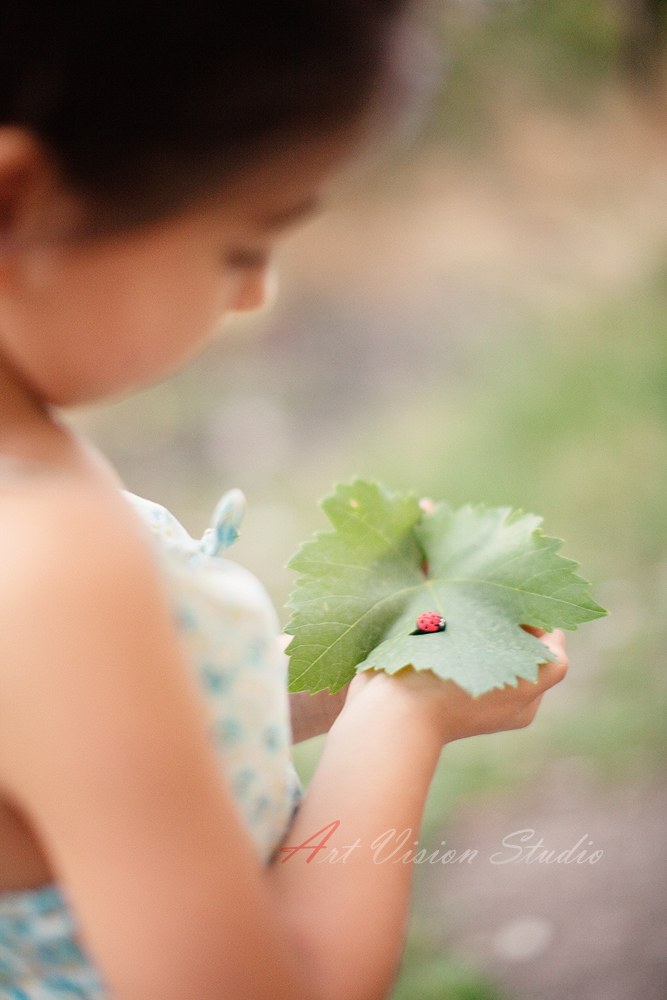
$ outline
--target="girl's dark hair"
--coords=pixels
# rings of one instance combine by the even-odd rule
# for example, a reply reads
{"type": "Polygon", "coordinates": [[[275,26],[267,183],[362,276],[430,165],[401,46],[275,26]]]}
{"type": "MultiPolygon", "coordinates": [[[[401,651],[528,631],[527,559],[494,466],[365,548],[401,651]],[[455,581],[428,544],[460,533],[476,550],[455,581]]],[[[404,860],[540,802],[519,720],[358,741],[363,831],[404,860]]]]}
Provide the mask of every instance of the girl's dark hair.
{"type": "Polygon", "coordinates": [[[0,123],[29,127],[51,152],[65,182],[97,203],[121,207],[133,217],[158,216],[238,171],[251,160],[294,139],[332,132],[361,113],[385,67],[392,30],[407,4],[404,0],[111,0],[5,1],[0,6],[0,123]]]}

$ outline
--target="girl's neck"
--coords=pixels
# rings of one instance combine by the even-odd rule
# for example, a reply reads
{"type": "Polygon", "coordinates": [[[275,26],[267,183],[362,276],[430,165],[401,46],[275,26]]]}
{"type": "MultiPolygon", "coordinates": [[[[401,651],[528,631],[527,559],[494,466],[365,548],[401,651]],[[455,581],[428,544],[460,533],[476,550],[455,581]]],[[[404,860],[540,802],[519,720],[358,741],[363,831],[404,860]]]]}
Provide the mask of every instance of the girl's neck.
{"type": "Polygon", "coordinates": [[[0,451],[5,451],[7,445],[17,445],[25,435],[29,440],[40,433],[48,436],[50,430],[55,424],[47,406],[37,396],[32,389],[20,376],[0,352],[0,451]]]}
{"type": "Polygon", "coordinates": [[[0,458],[14,458],[25,461],[42,463],[89,477],[100,478],[117,487],[123,485],[114,471],[92,445],[63,425],[52,410],[15,371],[0,353],[0,458]]]}

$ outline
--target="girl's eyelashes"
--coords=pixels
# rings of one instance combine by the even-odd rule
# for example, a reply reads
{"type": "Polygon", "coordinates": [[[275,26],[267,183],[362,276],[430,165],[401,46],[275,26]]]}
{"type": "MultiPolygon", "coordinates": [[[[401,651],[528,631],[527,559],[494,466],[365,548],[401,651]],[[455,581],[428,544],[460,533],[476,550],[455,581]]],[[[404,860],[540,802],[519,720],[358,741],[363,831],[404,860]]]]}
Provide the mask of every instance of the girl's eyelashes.
{"type": "Polygon", "coordinates": [[[268,265],[270,260],[270,256],[267,252],[258,250],[246,250],[238,248],[227,251],[224,256],[224,262],[229,268],[237,270],[264,270],[268,265]]]}

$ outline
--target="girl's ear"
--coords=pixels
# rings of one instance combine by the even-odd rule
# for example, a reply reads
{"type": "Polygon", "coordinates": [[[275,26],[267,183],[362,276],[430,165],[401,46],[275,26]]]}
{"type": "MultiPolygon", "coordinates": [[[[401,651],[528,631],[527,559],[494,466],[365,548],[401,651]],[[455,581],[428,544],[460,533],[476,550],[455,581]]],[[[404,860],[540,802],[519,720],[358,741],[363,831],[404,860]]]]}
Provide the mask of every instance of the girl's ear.
{"type": "Polygon", "coordinates": [[[19,229],[23,229],[27,217],[34,214],[36,197],[45,186],[46,164],[41,148],[28,131],[16,127],[6,126],[0,129],[0,238],[3,244],[13,241],[11,237],[19,229]]]}
{"type": "Polygon", "coordinates": [[[52,238],[62,233],[65,227],[71,226],[75,199],[67,194],[61,185],[55,167],[42,144],[29,130],[13,126],[1,126],[0,131],[0,269],[4,269],[10,256],[44,238],[52,238]]]}

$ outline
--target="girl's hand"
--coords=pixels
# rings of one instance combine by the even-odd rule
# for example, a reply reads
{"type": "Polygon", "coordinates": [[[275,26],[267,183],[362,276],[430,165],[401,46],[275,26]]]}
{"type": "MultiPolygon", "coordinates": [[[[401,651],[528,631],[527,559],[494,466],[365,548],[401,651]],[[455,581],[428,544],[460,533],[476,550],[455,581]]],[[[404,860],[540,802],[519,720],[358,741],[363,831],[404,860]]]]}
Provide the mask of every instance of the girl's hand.
{"type": "Polygon", "coordinates": [[[359,698],[380,696],[380,688],[395,692],[393,696],[410,700],[436,730],[443,744],[470,736],[527,727],[534,718],[544,692],[562,680],[567,672],[568,662],[564,646],[564,633],[560,629],[548,634],[542,629],[522,626],[527,631],[539,638],[560,663],[549,660],[540,666],[537,683],[520,678],[515,687],[508,685],[474,697],[450,680],[443,680],[428,670],[415,671],[412,667],[407,667],[393,675],[381,671],[369,670],[359,673],[350,683],[346,701],[346,707],[359,698]]]}
{"type": "Polygon", "coordinates": [[[293,743],[297,743],[315,736],[328,732],[344,705],[349,683],[334,694],[330,693],[328,689],[314,694],[307,692],[297,692],[289,694],[290,713],[293,743]]]}
{"type": "MultiPolygon", "coordinates": [[[[321,734],[327,733],[344,705],[349,683],[334,694],[330,693],[328,689],[312,694],[308,692],[294,692],[289,694],[289,701],[292,736],[292,742],[295,744],[321,734]]],[[[282,633],[278,640],[280,647],[284,652],[293,637],[282,633]]]]}

